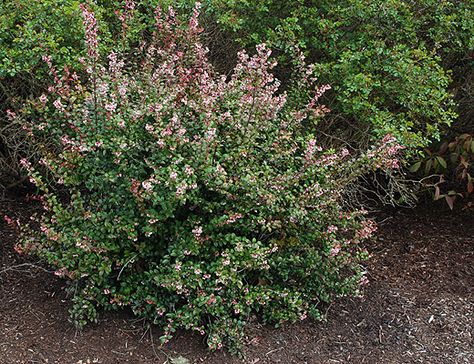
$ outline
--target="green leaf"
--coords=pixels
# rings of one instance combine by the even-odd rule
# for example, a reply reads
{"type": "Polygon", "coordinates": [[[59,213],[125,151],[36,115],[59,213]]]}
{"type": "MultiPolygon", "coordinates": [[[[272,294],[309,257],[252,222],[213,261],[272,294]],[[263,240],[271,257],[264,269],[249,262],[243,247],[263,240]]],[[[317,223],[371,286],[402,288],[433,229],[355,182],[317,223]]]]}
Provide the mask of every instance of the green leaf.
{"type": "Polygon", "coordinates": [[[423,162],[419,161],[415,163],[410,167],[409,171],[413,173],[416,173],[420,168],[422,163],[423,162]]]}
{"type": "Polygon", "coordinates": [[[443,169],[447,169],[447,164],[444,158],[443,158],[439,156],[436,157],[436,158],[438,162],[442,167],[443,169]]]}
{"type": "Polygon", "coordinates": [[[425,175],[428,175],[431,170],[433,163],[433,159],[429,159],[426,163],[425,168],[425,175]]]}

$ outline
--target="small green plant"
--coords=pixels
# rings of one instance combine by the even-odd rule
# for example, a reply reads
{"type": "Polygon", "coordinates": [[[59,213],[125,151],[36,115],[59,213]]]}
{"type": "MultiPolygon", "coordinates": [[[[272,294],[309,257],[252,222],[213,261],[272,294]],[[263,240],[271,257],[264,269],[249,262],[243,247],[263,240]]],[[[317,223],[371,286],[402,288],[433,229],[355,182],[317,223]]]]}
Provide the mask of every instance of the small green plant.
{"type": "Polygon", "coordinates": [[[56,80],[47,93],[35,100],[19,115],[10,112],[10,118],[22,120],[29,135],[42,148],[41,168],[35,168],[26,160],[21,161],[39,190],[46,210],[38,222],[40,229],[24,227],[22,250],[43,257],[56,268],[56,274],[72,280],[73,305],[72,318],[79,327],[97,319],[97,308],[116,309],[128,306],[138,315],[149,319],[163,328],[162,342],[167,342],[178,328],[195,330],[206,337],[209,347],[214,350],[226,345],[236,351],[241,344],[245,325],[253,315],[274,324],[320,316],[320,306],[334,297],[360,293],[359,286],[367,281],[362,264],[367,255],[360,243],[371,236],[376,227],[362,212],[344,209],[341,199],[343,190],[363,173],[384,166],[398,167],[397,155],[401,148],[392,136],[388,136],[361,155],[351,155],[347,149],[331,150],[319,147],[312,133],[327,110],[318,100],[330,86],[315,87],[311,70],[301,62],[301,85],[312,91],[310,99],[290,102],[270,71],[275,65],[266,46],[259,45],[254,56],[240,51],[237,64],[231,76],[219,75],[207,61],[207,51],[199,41],[198,3],[188,25],[179,24],[172,9],[166,14],[156,10],[156,31],[152,42],[142,49],[142,64],[126,63],[112,52],[105,63],[100,57],[96,19],[88,7],[82,6],[86,36],[87,53],[82,61],[88,75],[87,81],[67,70],[61,76],[48,57],[43,57],[56,80]],[[59,187],[52,189],[45,182],[45,175],[59,187]]]}
{"type": "Polygon", "coordinates": [[[424,158],[420,159],[413,164],[410,169],[413,173],[419,172],[424,176],[423,180],[424,184],[433,188],[435,200],[444,199],[452,210],[455,202],[458,197],[468,197],[474,190],[474,176],[473,172],[474,158],[474,137],[469,134],[461,134],[451,141],[442,143],[437,149],[426,149],[424,158]]]}

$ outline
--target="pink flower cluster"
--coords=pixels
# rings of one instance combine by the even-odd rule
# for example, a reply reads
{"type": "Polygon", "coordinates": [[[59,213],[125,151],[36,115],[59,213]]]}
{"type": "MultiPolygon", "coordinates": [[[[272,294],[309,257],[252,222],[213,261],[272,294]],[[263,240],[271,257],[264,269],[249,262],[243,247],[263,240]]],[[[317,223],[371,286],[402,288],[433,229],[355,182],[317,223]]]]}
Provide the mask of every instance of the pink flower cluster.
{"type": "Polygon", "coordinates": [[[14,121],[17,115],[12,111],[9,109],[7,109],[6,112],[7,119],[10,121],[14,121]]]}
{"type": "Polygon", "coordinates": [[[231,215],[230,215],[228,219],[223,223],[227,225],[233,223],[239,219],[240,219],[244,216],[240,213],[236,213],[231,215]]]}
{"type": "Polygon", "coordinates": [[[389,134],[387,134],[382,140],[381,144],[374,150],[368,152],[367,155],[370,158],[376,158],[376,168],[381,168],[396,169],[400,167],[398,156],[400,152],[404,147],[398,143],[396,138],[389,134]]]}
{"type": "Polygon", "coordinates": [[[330,254],[331,256],[335,256],[340,252],[341,248],[342,247],[338,244],[336,244],[332,249],[331,247],[330,254]]]}
{"type": "Polygon", "coordinates": [[[79,4],[82,11],[83,19],[83,24],[85,29],[86,39],[86,43],[88,50],[88,55],[91,60],[97,60],[99,55],[98,52],[98,28],[96,19],[94,13],[88,9],[88,7],[84,4],[79,4]]]}
{"type": "Polygon", "coordinates": [[[200,13],[201,3],[199,2],[195,2],[194,10],[189,22],[189,31],[192,33],[197,34],[201,32],[201,30],[199,27],[198,18],[200,13]]]}
{"type": "Polygon", "coordinates": [[[315,139],[310,139],[312,140],[309,140],[305,154],[305,157],[307,162],[311,161],[313,157],[316,152],[320,152],[322,151],[322,147],[319,146],[315,143],[317,143],[315,139]]]}
{"type": "Polygon", "coordinates": [[[5,214],[3,217],[8,226],[13,229],[18,229],[20,225],[20,223],[19,219],[14,220],[7,215],[5,214]]]}
{"type": "Polygon", "coordinates": [[[356,234],[356,238],[362,240],[366,239],[372,236],[372,235],[377,229],[377,224],[372,220],[363,220],[361,224],[361,228],[357,230],[356,234]]]}

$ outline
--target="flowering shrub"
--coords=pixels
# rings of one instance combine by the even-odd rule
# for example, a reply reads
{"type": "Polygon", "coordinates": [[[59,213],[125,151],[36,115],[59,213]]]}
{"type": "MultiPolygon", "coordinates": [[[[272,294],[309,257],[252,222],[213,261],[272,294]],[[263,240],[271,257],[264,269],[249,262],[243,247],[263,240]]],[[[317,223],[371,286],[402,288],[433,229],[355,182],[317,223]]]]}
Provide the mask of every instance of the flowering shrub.
{"type": "Polygon", "coordinates": [[[93,12],[82,6],[88,51],[84,62],[89,78],[85,83],[67,69],[61,77],[46,57],[56,83],[23,114],[27,131],[42,148],[42,169],[34,168],[25,159],[22,163],[39,189],[46,212],[39,220],[40,230],[24,228],[22,250],[42,256],[57,269],[56,274],[75,281],[72,316],[79,327],[96,318],[98,306],[113,309],[125,306],[165,328],[161,341],[166,342],[177,328],[193,329],[206,336],[210,349],[220,349],[224,343],[235,349],[241,341],[244,325],[255,314],[266,322],[278,323],[320,316],[319,306],[335,296],[359,293],[359,285],[367,281],[360,263],[368,256],[359,243],[371,236],[376,226],[359,211],[346,211],[340,202],[343,189],[364,172],[386,165],[397,167],[396,157],[400,148],[391,136],[364,154],[355,157],[346,150],[322,150],[313,136],[318,122],[327,110],[317,101],[329,86],[315,87],[310,67],[305,67],[301,59],[301,83],[315,92],[302,106],[289,101],[270,72],[274,64],[265,45],[259,45],[253,57],[242,51],[232,75],[228,77],[216,73],[206,59],[206,50],[199,42],[198,3],[188,25],[177,24],[172,9],[165,15],[156,10],[156,32],[152,44],[142,48],[144,62],[139,65],[126,64],[113,52],[108,57],[108,65],[104,65],[97,51],[97,26],[93,12]],[[62,188],[52,190],[44,181],[46,175],[62,188]]]}

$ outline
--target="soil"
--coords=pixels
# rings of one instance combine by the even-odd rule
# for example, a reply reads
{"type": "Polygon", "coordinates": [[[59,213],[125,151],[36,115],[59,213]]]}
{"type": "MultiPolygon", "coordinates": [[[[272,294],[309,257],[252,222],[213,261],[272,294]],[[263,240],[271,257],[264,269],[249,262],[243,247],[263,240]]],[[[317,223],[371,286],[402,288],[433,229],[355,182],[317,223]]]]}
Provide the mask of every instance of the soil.
{"type": "MultiPolygon", "coordinates": [[[[189,363],[247,363],[252,364],[285,363],[474,363],[474,210],[445,211],[437,205],[410,210],[398,210],[380,217],[378,238],[366,245],[373,256],[368,266],[370,282],[361,298],[339,298],[327,309],[325,322],[304,321],[277,329],[252,323],[248,331],[244,360],[234,357],[224,351],[209,354],[201,337],[187,332],[179,332],[169,345],[161,348],[156,342],[160,332],[155,328],[148,328],[145,322],[137,319],[127,312],[103,313],[98,324],[77,332],[68,319],[69,300],[63,290],[67,283],[14,252],[13,245],[17,237],[15,232],[0,221],[0,364],[21,363],[69,363],[73,364],[160,363],[180,364],[189,363]]],[[[19,201],[0,203],[0,213],[16,217],[27,216],[31,209],[31,204],[19,201]]]]}

